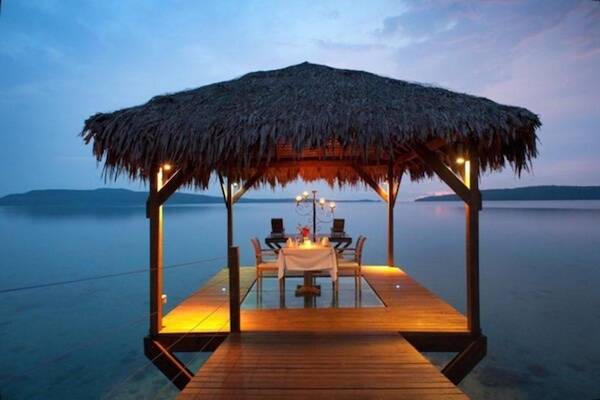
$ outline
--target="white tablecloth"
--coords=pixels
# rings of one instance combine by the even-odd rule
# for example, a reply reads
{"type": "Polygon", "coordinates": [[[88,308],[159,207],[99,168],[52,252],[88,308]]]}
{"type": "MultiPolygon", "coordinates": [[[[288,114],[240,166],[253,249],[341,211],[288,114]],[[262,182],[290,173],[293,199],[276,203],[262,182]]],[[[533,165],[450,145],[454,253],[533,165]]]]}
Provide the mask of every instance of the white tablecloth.
{"type": "Polygon", "coordinates": [[[337,260],[336,251],[330,247],[322,247],[304,248],[300,247],[298,248],[284,248],[279,251],[277,260],[278,270],[278,279],[283,278],[286,270],[291,271],[328,271],[333,281],[337,281],[337,260]]]}

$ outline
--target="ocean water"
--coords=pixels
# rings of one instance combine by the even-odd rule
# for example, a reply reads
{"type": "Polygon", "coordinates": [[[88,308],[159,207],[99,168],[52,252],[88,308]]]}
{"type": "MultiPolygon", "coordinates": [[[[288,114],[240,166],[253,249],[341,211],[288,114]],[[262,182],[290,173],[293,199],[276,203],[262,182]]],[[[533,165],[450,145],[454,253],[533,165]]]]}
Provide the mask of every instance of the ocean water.
{"type": "MultiPolygon", "coordinates": [[[[147,332],[147,278],[148,226],[143,207],[87,209],[0,207],[0,289],[126,272],[130,274],[57,286],[2,293],[0,308],[0,399],[22,399],[173,398],[178,392],[143,355],[142,339],[147,332]]],[[[486,202],[480,218],[482,331],[488,336],[488,355],[460,386],[475,399],[600,399],[600,202],[486,202]]],[[[462,311],[465,306],[464,237],[464,209],[460,203],[399,203],[396,208],[396,260],[410,275],[462,311]]],[[[167,207],[165,211],[165,266],[165,287],[168,298],[167,310],[189,294],[225,265],[225,210],[219,205],[167,207]]],[[[294,212],[294,204],[240,204],[235,206],[235,242],[240,245],[242,264],[253,265],[250,236],[264,237],[268,233],[270,217],[284,217],[288,232],[305,220],[294,212]]],[[[366,234],[365,262],[372,265],[385,263],[386,229],[386,209],[383,203],[339,203],[337,215],[345,219],[350,235],[366,234]]],[[[194,371],[209,354],[181,355],[194,371]]],[[[434,355],[430,357],[437,362],[444,356],[434,355]]]]}

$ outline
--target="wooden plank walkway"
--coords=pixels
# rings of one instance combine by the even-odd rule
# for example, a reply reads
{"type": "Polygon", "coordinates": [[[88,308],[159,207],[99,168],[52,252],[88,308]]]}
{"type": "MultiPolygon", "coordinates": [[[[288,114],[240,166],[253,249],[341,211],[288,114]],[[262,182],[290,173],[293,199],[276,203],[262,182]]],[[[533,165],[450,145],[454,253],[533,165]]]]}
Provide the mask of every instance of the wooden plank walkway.
{"type": "Polygon", "coordinates": [[[179,395],[179,400],[206,399],[424,399],[468,399],[465,395],[450,382],[399,334],[362,334],[358,335],[245,333],[231,334],[208,360],[179,395]]]}
{"type": "MultiPolygon", "coordinates": [[[[326,308],[241,310],[242,330],[246,332],[271,332],[275,331],[318,332],[467,332],[467,325],[465,316],[415,281],[401,269],[383,266],[363,266],[363,276],[387,306],[376,308],[326,308]]],[[[229,328],[228,323],[228,282],[227,269],[218,273],[196,292],[168,313],[163,319],[162,333],[211,332],[227,332],[229,328]]],[[[255,269],[251,267],[242,267],[240,271],[241,298],[243,299],[255,280],[255,269]]]]}

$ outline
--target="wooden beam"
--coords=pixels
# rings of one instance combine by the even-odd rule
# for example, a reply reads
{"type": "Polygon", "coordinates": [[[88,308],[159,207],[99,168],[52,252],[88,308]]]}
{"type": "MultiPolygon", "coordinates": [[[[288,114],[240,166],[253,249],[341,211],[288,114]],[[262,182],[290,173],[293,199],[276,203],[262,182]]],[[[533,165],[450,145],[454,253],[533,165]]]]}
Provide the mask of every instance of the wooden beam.
{"type": "Polygon", "coordinates": [[[479,207],[480,201],[480,196],[476,193],[469,190],[469,189],[459,177],[439,159],[437,155],[426,146],[422,145],[414,145],[413,149],[420,159],[437,174],[439,178],[447,184],[464,202],[469,204],[474,203],[479,207]]]}
{"type": "MultiPolygon", "coordinates": [[[[300,159],[283,157],[273,160],[261,160],[267,169],[276,168],[322,167],[351,167],[357,162],[350,158],[341,158],[339,156],[319,157],[305,157],[300,159]]],[[[403,153],[396,152],[393,160],[396,166],[403,164],[418,158],[413,149],[403,153]]],[[[427,142],[425,145],[427,149],[434,151],[446,145],[446,141],[440,138],[436,138],[427,142]]],[[[389,159],[373,160],[361,163],[361,167],[384,167],[388,165],[389,159]]]]}
{"type": "Polygon", "coordinates": [[[467,348],[472,342],[474,339],[470,333],[456,332],[402,332],[402,336],[414,347],[420,352],[461,352],[467,348]]]}
{"type": "Polygon", "coordinates": [[[453,384],[458,385],[486,355],[487,349],[487,340],[486,336],[481,335],[474,340],[462,351],[455,356],[442,370],[442,372],[453,384]]]}
{"type": "Polygon", "coordinates": [[[232,184],[229,178],[227,178],[226,191],[226,197],[227,219],[227,248],[229,249],[233,244],[233,199],[232,184]]]}
{"type": "Polygon", "coordinates": [[[191,381],[193,374],[185,365],[166,348],[162,344],[150,337],[144,337],[144,352],[146,356],[177,388],[181,390],[191,381]]]}
{"type": "Polygon", "coordinates": [[[157,199],[157,194],[162,185],[162,171],[158,166],[151,169],[149,180],[150,184],[147,212],[149,220],[149,258],[150,262],[149,277],[149,299],[150,325],[149,329],[151,337],[157,335],[162,327],[162,311],[163,271],[163,231],[162,208],[157,199]]]}
{"type": "Polygon", "coordinates": [[[221,191],[223,196],[223,198],[225,205],[228,209],[229,205],[229,203],[227,197],[224,180],[221,174],[219,174],[221,173],[217,174],[220,184],[221,191]]]}
{"type": "Polygon", "coordinates": [[[393,168],[393,164],[391,162],[388,166],[388,174],[387,178],[388,182],[388,199],[387,203],[388,215],[388,219],[387,223],[388,229],[387,233],[388,238],[387,245],[387,266],[394,266],[394,216],[395,180],[393,168]]]}
{"type": "MultiPolygon", "coordinates": [[[[480,321],[479,282],[479,216],[480,202],[476,203],[465,203],[466,236],[465,240],[466,246],[466,270],[467,310],[468,326],[471,333],[476,335],[481,333],[480,321]]],[[[476,155],[471,154],[470,160],[465,163],[465,179],[469,188],[472,193],[479,193],[478,186],[478,160],[476,155]]]]}
{"type": "Polygon", "coordinates": [[[163,347],[168,348],[172,353],[183,352],[214,352],[227,336],[230,333],[226,331],[205,333],[190,332],[186,331],[181,333],[160,333],[155,340],[160,343],[163,347]]]}
{"type": "Polygon", "coordinates": [[[402,170],[398,176],[397,175],[396,179],[394,183],[393,196],[392,202],[393,200],[394,205],[395,205],[400,188],[402,177],[404,173],[404,170],[402,170]]]}
{"type": "Polygon", "coordinates": [[[389,202],[389,196],[387,192],[362,168],[362,166],[356,164],[352,164],[352,166],[357,173],[365,183],[369,185],[386,203],[389,202]]]}
{"type": "Polygon", "coordinates": [[[172,175],[161,187],[157,194],[157,201],[159,205],[163,205],[174,192],[182,185],[187,175],[180,170],[176,170],[172,175]]]}
{"type": "Polygon", "coordinates": [[[239,248],[236,246],[230,246],[228,250],[229,288],[229,302],[230,314],[229,318],[230,324],[230,332],[235,333],[239,333],[241,329],[240,294],[240,281],[239,248]]]}
{"type": "Polygon", "coordinates": [[[234,194],[233,199],[233,203],[236,203],[249,189],[253,187],[256,182],[264,175],[265,169],[266,168],[260,168],[251,178],[244,182],[244,183],[240,189],[234,194]]]}

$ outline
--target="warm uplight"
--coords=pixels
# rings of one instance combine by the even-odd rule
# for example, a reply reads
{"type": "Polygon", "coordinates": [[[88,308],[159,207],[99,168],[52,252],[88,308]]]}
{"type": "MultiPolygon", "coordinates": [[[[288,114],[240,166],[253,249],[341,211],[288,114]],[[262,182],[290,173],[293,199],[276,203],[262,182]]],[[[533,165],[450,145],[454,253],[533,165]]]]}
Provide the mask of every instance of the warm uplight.
{"type": "Polygon", "coordinates": [[[304,191],[302,194],[304,198],[308,198],[309,194],[309,193],[308,191],[304,191]]]}
{"type": "Polygon", "coordinates": [[[464,164],[466,160],[465,161],[464,157],[457,157],[456,162],[457,164],[462,165],[464,164]]]}
{"type": "Polygon", "coordinates": [[[330,202],[329,205],[330,208],[333,209],[336,207],[336,203],[334,202],[330,202]]]}
{"type": "Polygon", "coordinates": [[[171,164],[167,163],[163,164],[163,167],[162,167],[164,171],[170,171],[172,168],[171,164]]]}
{"type": "Polygon", "coordinates": [[[235,188],[238,187],[238,183],[237,182],[233,182],[232,186],[235,188]]]}
{"type": "Polygon", "coordinates": [[[303,197],[302,199],[302,196],[298,195],[298,197],[297,195],[295,199],[297,203],[298,201],[298,203],[302,201],[303,197]]]}
{"type": "Polygon", "coordinates": [[[319,199],[319,203],[321,206],[325,205],[326,201],[325,198],[321,198],[319,199]]]}

